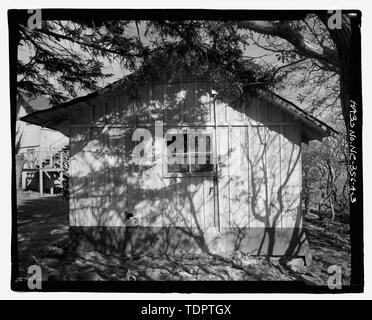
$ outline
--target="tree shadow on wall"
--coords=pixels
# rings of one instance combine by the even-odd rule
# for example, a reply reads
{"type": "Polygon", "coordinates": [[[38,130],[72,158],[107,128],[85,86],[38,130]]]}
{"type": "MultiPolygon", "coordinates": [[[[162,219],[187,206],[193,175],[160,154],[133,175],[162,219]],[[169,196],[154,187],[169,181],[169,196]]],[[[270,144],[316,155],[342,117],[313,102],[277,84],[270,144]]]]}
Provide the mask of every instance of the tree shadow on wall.
{"type": "MultiPolygon", "coordinates": [[[[95,249],[106,252],[129,252],[133,254],[143,250],[170,253],[180,250],[195,250],[209,254],[216,243],[210,239],[210,234],[219,235],[215,232],[219,227],[215,214],[215,203],[209,196],[210,178],[187,175],[180,177],[164,177],[164,166],[159,167],[155,162],[147,166],[139,166],[134,163],[132,157],[133,150],[139,142],[132,142],[132,134],[135,129],[144,126],[155,136],[154,120],[162,120],[169,126],[176,122],[205,126],[212,117],[212,100],[206,93],[208,84],[198,85],[190,82],[190,84],[153,84],[150,90],[138,89],[129,96],[105,97],[109,101],[105,107],[95,106],[94,121],[101,126],[94,128],[73,128],[71,138],[71,169],[72,175],[70,209],[72,226],[86,226],[76,231],[75,237],[82,237],[95,249]],[[127,212],[132,212],[139,221],[138,227],[128,227],[127,212]],[[204,204],[209,201],[208,210],[204,204]],[[115,125],[107,128],[105,124],[115,125]]],[[[224,249],[255,254],[275,255],[278,251],[276,247],[278,241],[286,247],[281,251],[287,255],[297,255],[304,239],[300,222],[298,191],[291,181],[300,160],[299,143],[290,132],[283,132],[279,125],[270,127],[259,126],[252,130],[249,142],[243,140],[241,148],[245,151],[249,171],[246,177],[232,176],[222,188],[229,188],[233,185],[249,185],[249,189],[234,195],[231,200],[246,203],[244,215],[249,217],[246,224],[236,223],[233,216],[242,212],[229,212],[230,220],[226,233],[233,245],[224,249]],[[250,229],[260,230],[255,236],[258,247],[252,249],[246,236],[250,229]],[[283,137],[289,142],[285,148],[277,142],[283,137]],[[281,155],[285,155],[287,161],[282,161],[281,155]],[[280,233],[284,229],[289,232],[280,233]]],[[[263,116],[258,112],[251,112],[250,98],[245,96],[245,114],[259,124],[263,116]]],[[[241,111],[242,103],[228,101],[232,107],[241,111]]],[[[260,101],[261,108],[267,108],[267,103],[260,101]]],[[[229,156],[235,150],[229,150],[229,156]]],[[[213,198],[217,190],[213,190],[213,198]]]]}

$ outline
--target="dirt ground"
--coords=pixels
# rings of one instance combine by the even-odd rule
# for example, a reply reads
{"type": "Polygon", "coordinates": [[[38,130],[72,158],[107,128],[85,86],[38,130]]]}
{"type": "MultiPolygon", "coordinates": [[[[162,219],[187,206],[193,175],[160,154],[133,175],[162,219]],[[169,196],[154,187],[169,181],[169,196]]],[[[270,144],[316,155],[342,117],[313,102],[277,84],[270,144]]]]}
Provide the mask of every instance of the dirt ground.
{"type": "Polygon", "coordinates": [[[104,255],[94,251],[90,252],[69,252],[68,229],[68,204],[58,195],[40,197],[37,193],[29,192],[20,192],[17,197],[18,219],[18,236],[19,278],[26,278],[28,266],[35,264],[42,266],[44,280],[117,280],[121,281],[162,280],[266,280],[284,281],[300,280],[312,285],[326,285],[329,277],[327,271],[329,266],[334,265],[342,266],[342,281],[344,285],[349,284],[350,278],[350,242],[348,233],[343,225],[334,223],[331,228],[325,229],[325,223],[319,221],[316,215],[309,215],[305,218],[304,225],[313,256],[313,263],[307,267],[300,264],[290,265],[277,258],[256,257],[236,255],[232,257],[179,255],[170,256],[160,255],[155,256],[141,254],[137,256],[116,257],[104,255]]]}

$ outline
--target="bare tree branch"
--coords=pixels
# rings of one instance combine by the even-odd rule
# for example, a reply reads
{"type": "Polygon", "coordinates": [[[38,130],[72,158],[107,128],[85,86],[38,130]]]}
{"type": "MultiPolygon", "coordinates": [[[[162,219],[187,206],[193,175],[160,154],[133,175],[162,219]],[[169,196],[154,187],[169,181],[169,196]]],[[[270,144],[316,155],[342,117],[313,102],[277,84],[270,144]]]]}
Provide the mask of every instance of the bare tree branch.
{"type": "Polygon", "coordinates": [[[339,62],[337,52],[327,47],[319,45],[316,45],[308,40],[299,32],[293,28],[286,22],[275,22],[275,23],[267,21],[242,21],[238,24],[240,28],[249,29],[266,35],[279,37],[286,40],[295,47],[299,54],[305,57],[317,59],[323,63],[326,69],[332,71],[339,72],[339,62]]]}

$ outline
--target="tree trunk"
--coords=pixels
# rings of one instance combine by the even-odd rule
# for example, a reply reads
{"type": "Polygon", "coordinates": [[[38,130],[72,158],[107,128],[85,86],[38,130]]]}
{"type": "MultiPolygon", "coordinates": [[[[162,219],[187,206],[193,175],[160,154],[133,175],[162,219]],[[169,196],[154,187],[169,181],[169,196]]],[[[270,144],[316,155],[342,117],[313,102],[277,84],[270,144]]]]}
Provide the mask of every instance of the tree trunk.
{"type": "MultiPolygon", "coordinates": [[[[350,103],[350,87],[351,59],[351,25],[350,20],[348,16],[343,14],[342,17],[341,29],[328,29],[330,33],[331,38],[333,41],[337,50],[339,62],[340,88],[340,98],[343,117],[347,131],[348,136],[349,113],[350,103]]],[[[320,19],[328,28],[328,20],[329,16],[325,14],[318,14],[320,19]]]]}

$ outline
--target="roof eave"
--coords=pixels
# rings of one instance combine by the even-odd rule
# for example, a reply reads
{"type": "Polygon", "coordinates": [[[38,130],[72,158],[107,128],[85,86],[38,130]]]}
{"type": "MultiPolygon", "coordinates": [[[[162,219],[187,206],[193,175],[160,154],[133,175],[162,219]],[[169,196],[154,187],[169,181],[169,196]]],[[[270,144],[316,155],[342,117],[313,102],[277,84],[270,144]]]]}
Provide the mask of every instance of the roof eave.
{"type": "Polygon", "coordinates": [[[283,109],[292,114],[302,125],[302,131],[303,135],[301,137],[303,142],[307,143],[312,140],[316,140],[321,141],[325,137],[338,135],[340,133],[320,120],[309,114],[300,108],[290,101],[284,98],[268,89],[259,89],[259,92],[264,93],[262,96],[267,99],[270,95],[271,100],[279,105],[283,107],[283,109]]]}

